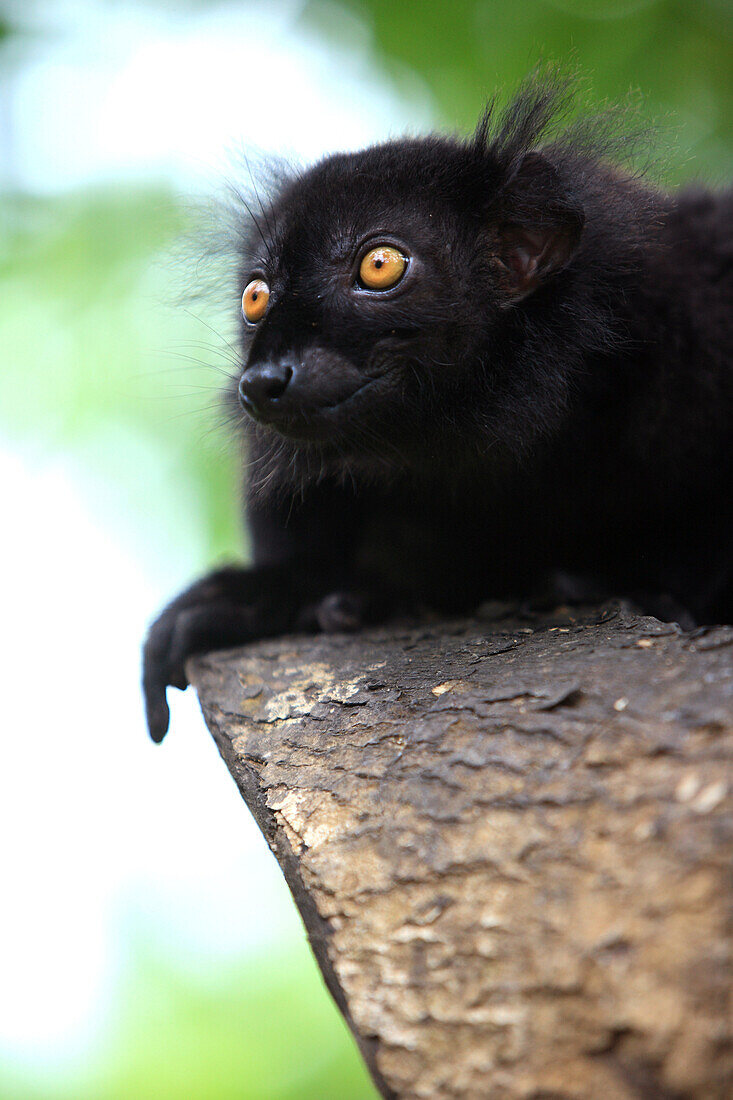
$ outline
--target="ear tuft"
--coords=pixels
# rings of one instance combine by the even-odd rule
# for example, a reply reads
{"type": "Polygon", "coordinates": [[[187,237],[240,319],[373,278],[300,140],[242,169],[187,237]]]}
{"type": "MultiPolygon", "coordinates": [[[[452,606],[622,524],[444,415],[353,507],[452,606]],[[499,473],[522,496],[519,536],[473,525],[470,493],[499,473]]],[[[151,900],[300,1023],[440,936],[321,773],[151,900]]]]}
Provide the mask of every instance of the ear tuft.
{"type": "Polygon", "coordinates": [[[571,201],[563,188],[556,169],[542,153],[531,152],[526,154],[505,185],[501,198],[502,209],[495,248],[495,264],[498,270],[503,306],[508,308],[529,295],[542,283],[568,265],[579,244],[584,222],[583,210],[571,201]]]}

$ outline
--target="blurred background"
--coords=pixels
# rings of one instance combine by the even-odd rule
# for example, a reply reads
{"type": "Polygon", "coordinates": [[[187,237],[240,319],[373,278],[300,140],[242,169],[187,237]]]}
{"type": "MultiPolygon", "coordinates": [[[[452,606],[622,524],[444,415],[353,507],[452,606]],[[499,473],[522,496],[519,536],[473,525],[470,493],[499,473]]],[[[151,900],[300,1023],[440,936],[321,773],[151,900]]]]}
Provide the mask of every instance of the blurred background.
{"type": "Polygon", "coordinates": [[[369,1100],[375,1093],[318,975],[281,874],[220,760],[190,694],[173,693],[172,736],[158,749],[146,740],[138,687],[139,644],[148,620],[175,591],[216,562],[242,556],[233,447],[216,423],[216,391],[234,366],[229,342],[236,329],[235,289],[225,256],[203,267],[187,244],[201,230],[194,197],[222,195],[226,183],[271,152],[304,161],[410,130],[471,128],[488,93],[510,89],[543,57],[581,69],[594,102],[642,96],[644,116],[659,123],[663,181],[733,179],[733,5],[731,0],[487,0],[231,0],[214,4],[200,0],[0,0],[0,459],[4,748],[0,770],[0,1098],[144,1099],[369,1100]]]}

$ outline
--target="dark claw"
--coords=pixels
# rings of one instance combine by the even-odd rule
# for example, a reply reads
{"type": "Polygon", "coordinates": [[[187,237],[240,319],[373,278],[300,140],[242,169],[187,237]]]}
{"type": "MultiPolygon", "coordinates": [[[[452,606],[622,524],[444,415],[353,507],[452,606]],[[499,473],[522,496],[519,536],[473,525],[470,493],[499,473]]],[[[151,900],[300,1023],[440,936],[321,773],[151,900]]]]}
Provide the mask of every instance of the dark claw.
{"type": "Polygon", "coordinates": [[[241,571],[225,570],[196,583],[168,606],[151,626],[143,649],[143,690],[148,728],[152,740],[158,743],[163,740],[169,726],[169,710],[166,698],[166,689],[169,685],[183,690],[189,685],[185,672],[185,658],[190,655],[179,642],[176,653],[173,647],[174,640],[179,632],[181,619],[190,614],[193,608],[215,604],[220,606],[223,595],[227,588],[240,583],[241,571]]]}
{"type": "Polygon", "coordinates": [[[159,619],[151,628],[144,647],[143,658],[143,689],[148,729],[153,742],[160,743],[165,736],[169,723],[169,710],[166,698],[166,690],[167,678],[165,674],[165,659],[160,645],[161,636],[165,637],[164,624],[159,619]]]}
{"type": "Polygon", "coordinates": [[[256,616],[251,608],[234,606],[224,600],[193,607],[181,612],[176,619],[170,645],[168,682],[176,687],[181,682],[185,687],[188,683],[185,671],[186,661],[192,656],[241,644],[264,632],[262,623],[259,632],[256,628],[256,616]]]}
{"type": "Polygon", "coordinates": [[[152,740],[161,742],[169,726],[169,711],[165,690],[170,686],[183,690],[189,685],[185,667],[187,659],[195,655],[240,644],[268,634],[283,632],[289,624],[288,602],[282,577],[250,571],[230,569],[220,571],[196,583],[174,600],[151,626],[144,646],[143,659],[143,689],[148,727],[152,740]]]}
{"type": "Polygon", "coordinates": [[[170,686],[183,690],[189,685],[185,667],[188,659],[196,655],[236,646],[261,638],[282,634],[299,624],[301,628],[334,631],[353,631],[361,625],[366,601],[361,594],[343,590],[323,598],[324,583],[317,569],[307,562],[302,564],[286,563],[278,567],[247,570],[228,569],[214,573],[193,585],[168,605],[149,630],[143,652],[143,688],[149,732],[154,742],[163,741],[170,719],[165,690],[170,686]]]}
{"type": "Polygon", "coordinates": [[[156,695],[148,695],[146,701],[146,717],[150,737],[156,743],[161,743],[168,729],[170,713],[166,698],[165,686],[156,695]]]}
{"type": "MultiPolygon", "coordinates": [[[[169,613],[165,613],[151,628],[143,650],[143,692],[145,703],[147,725],[151,739],[158,744],[162,741],[167,731],[169,723],[169,709],[166,698],[166,686],[171,681],[167,673],[166,645],[170,636],[169,613]]],[[[186,687],[185,683],[177,682],[175,686],[186,687]]]]}
{"type": "Polygon", "coordinates": [[[325,632],[352,632],[358,630],[363,623],[364,611],[364,600],[359,594],[351,592],[334,592],[325,597],[316,607],[315,615],[319,628],[325,632]]]}

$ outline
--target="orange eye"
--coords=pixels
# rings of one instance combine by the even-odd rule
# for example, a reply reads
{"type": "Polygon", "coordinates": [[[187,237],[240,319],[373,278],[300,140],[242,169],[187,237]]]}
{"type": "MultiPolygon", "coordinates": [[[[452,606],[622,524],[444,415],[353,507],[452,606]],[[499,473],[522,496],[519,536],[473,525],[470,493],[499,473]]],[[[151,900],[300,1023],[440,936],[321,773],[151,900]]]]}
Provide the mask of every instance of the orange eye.
{"type": "Polygon", "coordinates": [[[265,313],[269,302],[269,287],[263,279],[254,279],[245,288],[242,298],[242,311],[245,319],[253,324],[261,320],[265,313]]]}
{"type": "Polygon", "coordinates": [[[375,290],[383,290],[392,287],[402,278],[407,266],[407,259],[397,248],[387,245],[382,245],[370,250],[362,259],[359,269],[359,278],[364,287],[375,290]]]}

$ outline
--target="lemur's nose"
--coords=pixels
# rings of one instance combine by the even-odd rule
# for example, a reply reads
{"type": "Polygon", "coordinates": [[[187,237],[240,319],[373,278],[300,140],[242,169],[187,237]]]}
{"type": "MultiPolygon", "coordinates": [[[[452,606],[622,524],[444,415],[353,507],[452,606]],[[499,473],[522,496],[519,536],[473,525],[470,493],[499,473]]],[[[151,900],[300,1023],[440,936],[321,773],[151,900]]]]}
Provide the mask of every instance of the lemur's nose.
{"type": "Polygon", "coordinates": [[[288,364],[277,362],[266,362],[246,368],[239,382],[239,398],[246,410],[255,415],[267,415],[268,410],[274,409],[285,391],[293,375],[293,368],[288,364]]]}

